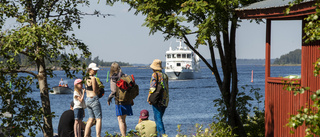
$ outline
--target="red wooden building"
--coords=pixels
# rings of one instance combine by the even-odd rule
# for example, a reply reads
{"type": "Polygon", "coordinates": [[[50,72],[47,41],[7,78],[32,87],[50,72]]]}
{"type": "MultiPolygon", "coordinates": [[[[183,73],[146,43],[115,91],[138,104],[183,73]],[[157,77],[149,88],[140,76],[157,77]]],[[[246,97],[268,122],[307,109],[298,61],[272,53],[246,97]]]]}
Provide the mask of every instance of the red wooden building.
{"type": "MultiPolygon", "coordinates": [[[[287,7],[290,0],[266,0],[249,5],[249,6],[237,9],[237,15],[242,19],[266,19],[266,41],[265,74],[265,136],[270,137],[287,137],[285,136],[301,137],[305,136],[305,127],[300,127],[295,131],[295,134],[290,134],[290,128],[286,126],[291,113],[292,114],[296,114],[298,109],[307,104],[312,104],[310,97],[311,93],[309,92],[295,96],[290,92],[283,89],[285,83],[288,79],[277,77],[270,77],[270,48],[272,48],[271,41],[271,22],[274,20],[302,20],[302,29],[305,23],[304,18],[311,14],[315,13],[314,1],[306,0],[304,2],[292,7],[289,15],[284,15],[284,12],[287,7]]],[[[296,83],[304,87],[310,87],[310,91],[315,91],[320,88],[320,77],[315,77],[313,73],[314,69],[313,63],[320,57],[320,41],[315,42],[306,44],[303,41],[301,45],[302,46],[301,75],[301,79],[293,79],[299,82],[296,83]]],[[[303,29],[302,32],[302,38],[304,35],[303,29]]]]}

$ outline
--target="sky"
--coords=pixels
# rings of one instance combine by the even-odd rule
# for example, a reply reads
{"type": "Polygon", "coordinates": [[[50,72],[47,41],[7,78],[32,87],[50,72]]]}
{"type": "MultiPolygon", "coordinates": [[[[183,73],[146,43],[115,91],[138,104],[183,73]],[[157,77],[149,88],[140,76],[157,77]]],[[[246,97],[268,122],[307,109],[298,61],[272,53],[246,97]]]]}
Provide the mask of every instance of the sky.
{"type": "MultiPolygon", "coordinates": [[[[133,11],[128,12],[129,6],[118,2],[113,7],[106,5],[102,0],[100,3],[92,2],[89,8],[85,7],[82,8],[84,12],[91,13],[96,9],[102,13],[115,15],[104,18],[95,16],[85,16],[81,21],[81,28],[74,27],[74,32],[78,38],[88,45],[89,49],[92,53],[93,58],[97,56],[107,62],[118,61],[127,62],[131,64],[151,64],[154,59],[165,60],[165,53],[170,47],[174,48],[179,45],[174,38],[164,42],[164,36],[162,33],[158,32],[153,35],[149,35],[149,28],[142,26],[145,16],[140,15],[134,15],[133,11]]],[[[266,24],[264,23],[257,24],[254,22],[252,23],[248,20],[242,20],[236,34],[236,55],[238,59],[265,59],[265,42],[266,24]]],[[[301,21],[272,21],[271,54],[271,58],[278,58],[282,55],[299,48],[301,49],[301,21]]],[[[210,54],[207,46],[201,45],[198,50],[206,58],[210,58],[210,54]]],[[[194,43],[195,37],[193,36],[189,36],[190,43],[194,43]]],[[[216,49],[216,54],[218,57],[218,53],[216,49]]]]}

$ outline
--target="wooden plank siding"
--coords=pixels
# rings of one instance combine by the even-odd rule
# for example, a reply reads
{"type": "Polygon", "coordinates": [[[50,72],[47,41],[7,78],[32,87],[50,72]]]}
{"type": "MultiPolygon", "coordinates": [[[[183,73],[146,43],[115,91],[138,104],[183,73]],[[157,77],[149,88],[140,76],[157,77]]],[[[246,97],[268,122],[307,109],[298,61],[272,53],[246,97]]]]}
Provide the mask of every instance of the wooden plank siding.
{"type": "MultiPolygon", "coordinates": [[[[300,103],[300,99],[302,96],[306,96],[306,94],[305,94],[294,96],[293,92],[288,92],[285,88],[286,83],[290,83],[290,79],[285,78],[274,77],[270,77],[266,80],[267,82],[267,90],[265,91],[265,95],[268,100],[266,100],[266,104],[265,108],[267,108],[265,111],[266,115],[270,115],[267,117],[271,119],[265,119],[266,123],[266,129],[270,129],[269,130],[265,132],[267,137],[298,137],[302,136],[300,134],[301,130],[295,130],[295,134],[291,135],[290,132],[290,128],[286,126],[290,117],[290,114],[296,114],[298,109],[301,107],[300,103]]],[[[301,81],[300,79],[291,79],[293,81],[295,81],[295,85],[300,85],[301,81]]]]}
{"type": "Polygon", "coordinates": [[[312,93],[320,88],[320,76],[315,77],[313,72],[314,70],[314,64],[317,59],[320,58],[320,41],[319,41],[308,44],[303,44],[302,49],[301,74],[301,79],[293,79],[291,80],[296,81],[295,85],[300,85],[303,87],[310,87],[310,90],[303,94],[299,94],[294,96],[292,92],[287,91],[284,87],[286,83],[285,81],[289,81],[289,79],[276,77],[266,77],[265,104],[265,110],[266,134],[264,134],[268,137],[301,137],[305,136],[305,126],[299,127],[298,129],[294,130],[295,134],[290,134],[290,128],[286,126],[290,117],[290,114],[297,114],[297,110],[301,108],[302,106],[306,107],[312,105],[312,101],[310,97],[312,93]]]}

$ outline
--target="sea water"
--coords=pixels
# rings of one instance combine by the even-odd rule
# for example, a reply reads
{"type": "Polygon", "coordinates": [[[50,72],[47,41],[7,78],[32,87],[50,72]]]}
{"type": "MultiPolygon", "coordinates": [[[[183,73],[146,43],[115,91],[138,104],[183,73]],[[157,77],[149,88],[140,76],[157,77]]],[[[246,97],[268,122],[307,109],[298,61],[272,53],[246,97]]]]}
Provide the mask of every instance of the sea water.
{"type": "MultiPolygon", "coordinates": [[[[213,116],[218,113],[214,105],[213,99],[221,98],[214,74],[205,66],[201,68],[202,77],[200,79],[184,80],[169,80],[169,95],[170,101],[163,117],[163,120],[166,132],[170,137],[177,135],[177,125],[181,125],[182,133],[189,135],[195,132],[195,123],[203,124],[204,127],[208,127],[208,125],[214,121],[213,116]]],[[[137,84],[139,85],[140,93],[134,101],[133,112],[133,116],[127,116],[126,120],[127,126],[127,131],[134,129],[139,119],[139,114],[142,109],[145,109],[149,111],[149,119],[154,121],[152,106],[147,103],[147,98],[152,70],[145,67],[122,67],[123,72],[130,75],[133,74],[137,84]]],[[[106,131],[112,134],[120,132],[115,111],[114,99],[109,107],[107,104],[107,98],[110,93],[110,83],[106,82],[108,68],[103,69],[98,71],[98,76],[105,86],[106,92],[104,96],[100,100],[102,108],[102,136],[104,136],[106,131]]],[[[237,67],[238,71],[238,80],[239,90],[243,91],[240,87],[246,85],[262,89],[258,92],[263,95],[262,102],[264,102],[264,89],[265,67],[251,65],[249,66],[241,65],[237,67]],[[252,71],[253,69],[253,82],[251,82],[251,77],[252,71]]],[[[50,94],[51,111],[55,113],[56,117],[53,120],[54,133],[58,133],[58,126],[60,117],[63,112],[69,109],[70,102],[72,101],[73,94],[50,94]]],[[[277,67],[271,67],[271,76],[276,77],[282,77],[293,74],[300,75],[300,66],[281,66],[277,67]]],[[[49,78],[48,81],[51,87],[57,86],[61,78],[68,82],[68,85],[73,89],[73,80],[66,78],[64,71],[55,71],[56,76],[53,78],[49,78]]],[[[39,90],[34,87],[35,91],[31,96],[40,101],[40,97],[39,90]]],[[[95,126],[93,126],[91,135],[95,137],[95,126]]],[[[264,109],[264,103],[260,103],[259,109],[264,109]]],[[[88,114],[85,110],[86,115],[84,121],[88,121],[88,114]]],[[[251,88],[247,87],[244,91],[248,93],[251,88]]],[[[218,72],[222,73],[221,67],[218,72]]],[[[43,136],[41,133],[36,136],[43,136]]],[[[80,78],[81,78],[81,75],[76,75],[80,78]]],[[[253,93],[251,96],[254,97],[253,93]]]]}

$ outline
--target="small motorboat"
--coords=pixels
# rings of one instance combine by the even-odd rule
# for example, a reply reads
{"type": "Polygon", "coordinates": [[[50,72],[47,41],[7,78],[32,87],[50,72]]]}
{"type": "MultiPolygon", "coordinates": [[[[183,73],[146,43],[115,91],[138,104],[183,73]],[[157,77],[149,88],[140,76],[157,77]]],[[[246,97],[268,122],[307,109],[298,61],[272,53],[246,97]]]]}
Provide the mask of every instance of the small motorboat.
{"type": "Polygon", "coordinates": [[[74,91],[70,88],[68,87],[56,86],[54,87],[53,88],[53,92],[50,94],[72,94],[73,92],[74,91]]]}

